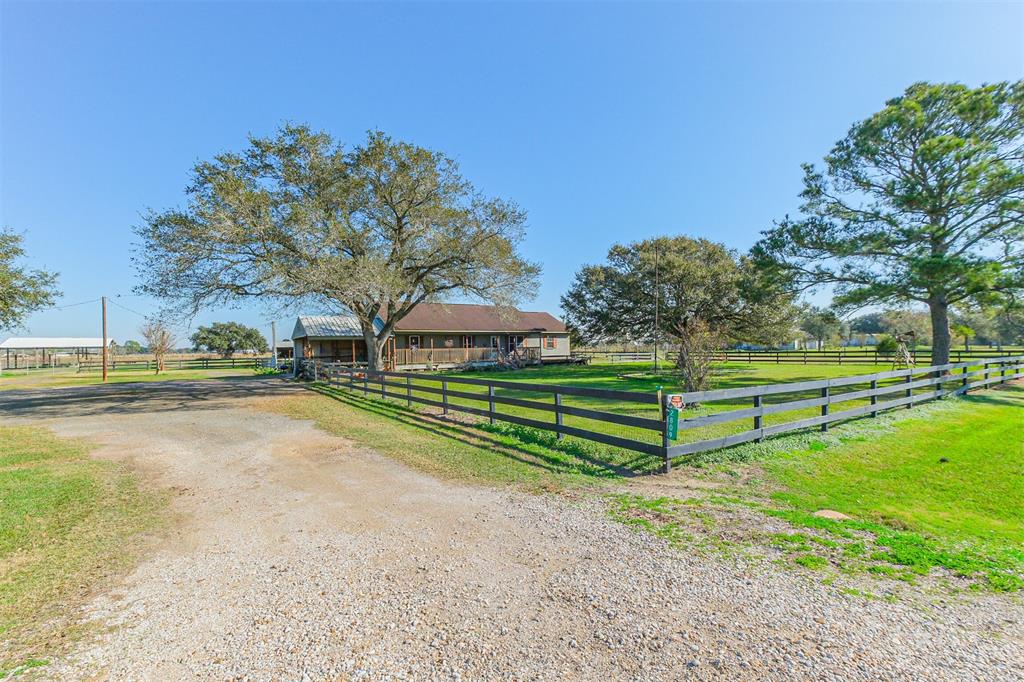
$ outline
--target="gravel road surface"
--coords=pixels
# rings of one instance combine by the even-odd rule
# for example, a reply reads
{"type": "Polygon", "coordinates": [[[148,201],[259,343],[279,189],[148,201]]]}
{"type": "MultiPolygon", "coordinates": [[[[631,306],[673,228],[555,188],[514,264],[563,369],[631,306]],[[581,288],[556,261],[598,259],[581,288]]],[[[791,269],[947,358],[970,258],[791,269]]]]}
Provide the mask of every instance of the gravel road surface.
{"type": "Polygon", "coordinates": [[[181,524],[117,589],[94,600],[83,617],[106,625],[68,657],[43,668],[43,675],[61,679],[165,680],[484,679],[646,679],[999,680],[1024,679],[1024,610],[1018,600],[992,595],[921,606],[847,596],[798,574],[741,560],[684,554],[607,519],[598,501],[523,494],[438,481],[296,420],[255,410],[246,403],[251,397],[301,389],[283,382],[259,379],[246,381],[181,382],[12,393],[0,396],[0,415],[47,425],[59,434],[93,439],[101,445],[96,455],[126,461],[156,484],[172,489],[181,524]]]}

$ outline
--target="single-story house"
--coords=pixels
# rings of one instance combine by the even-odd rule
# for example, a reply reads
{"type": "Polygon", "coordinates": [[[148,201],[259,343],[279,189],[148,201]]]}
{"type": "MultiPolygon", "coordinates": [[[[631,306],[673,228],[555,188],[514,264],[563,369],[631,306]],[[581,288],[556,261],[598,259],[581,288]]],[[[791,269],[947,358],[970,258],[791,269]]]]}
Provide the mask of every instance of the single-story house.
{"type": "MultiPolygon", "coordinates": [[[[502,309],[490,305],[425,303],[418,305],[396,324],[385,350],[386,365],[398,369],[449,367],[471,363],[500,363],[513,362],[518,364],[565,361],[570,357],[569,336],[564,324],[549,313],[502,309]]],[[[299,316],[292,334],[297,359],[313,358],[353,364],[366,363],[366,347],[358,320],[351,314],[326,316],[299,316]]],[[[383,321],[378,318],[375,323],[378,332],[382,327],[383,321]]]]}

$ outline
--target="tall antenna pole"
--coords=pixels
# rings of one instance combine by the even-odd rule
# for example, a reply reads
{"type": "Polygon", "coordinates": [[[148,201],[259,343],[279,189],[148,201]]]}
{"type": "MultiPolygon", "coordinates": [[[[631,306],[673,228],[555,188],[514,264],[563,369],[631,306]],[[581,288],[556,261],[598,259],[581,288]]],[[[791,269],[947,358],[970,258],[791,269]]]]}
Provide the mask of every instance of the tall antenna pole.
{"type": "Polygon", "coordinates": [[[106,296],[101,296],[102,306],[102,339],[103,343],[102,354],[102,380],[106,384],[108,376],[108,351],[107,328],[107,300],[106,296]]]}
{"type": "Polygon", "coordinates": [[[655,242],[655,322],[654,337],[655,341],[654,354],[654,370],[656,374],[659,367],[658,355],[660,342],[660,262],[659,264],[660,249],[656,240],[655,242]]]}

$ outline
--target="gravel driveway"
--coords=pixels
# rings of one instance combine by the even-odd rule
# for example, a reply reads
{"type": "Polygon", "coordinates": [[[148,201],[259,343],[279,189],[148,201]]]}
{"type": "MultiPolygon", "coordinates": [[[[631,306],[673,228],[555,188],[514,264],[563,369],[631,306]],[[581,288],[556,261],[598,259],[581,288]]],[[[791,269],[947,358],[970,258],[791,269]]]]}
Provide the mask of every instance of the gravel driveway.
{"type": "Polygon", "coordinates": [[[245,403],[252,396],[302,389],[274,380],[150,384],[13,393],[0,397],[0,415],[43,422],[61,435],[89,437],[102,445],[96,455],[127,461],[158,484],[172,489],[183,524],[115,591],[95,600],[86,616],[114,627],[82,643],[74,654],[45,668],[44,675],[69,679],[467,679],[992,679],[1024,679],[1024,611],[1018,601],[996,596],[918,606],[846,596],[797,574],[744,561],[679,553],[606,519],[597,503],[472,487],[436,480],[295,420],[254,410],[245,403]]]}

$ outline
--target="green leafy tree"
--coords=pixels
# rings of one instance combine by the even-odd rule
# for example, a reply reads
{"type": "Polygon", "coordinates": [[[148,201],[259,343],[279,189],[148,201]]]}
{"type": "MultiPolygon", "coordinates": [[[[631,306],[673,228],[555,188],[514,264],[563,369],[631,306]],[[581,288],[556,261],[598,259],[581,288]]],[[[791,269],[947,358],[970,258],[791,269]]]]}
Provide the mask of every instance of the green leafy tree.
{"type": "Polygon", "coordinates": [[[194,167],[187,208],[151,214],[137,232],[142,239],[136,263],[142,282],[138,291],[166,300],[180,312],[193,314],[202,306],[231,303],[255,297],[354,313],[361,323],[371,369],[379,369],[384,347],[395,325],[419,303],[466,295],[506,307],[534,294],[539,268],[517,252],[525,230],[525,212],[512,202],[484,196],[460,173],[456,162],[439,152],[392,139],[381,132],[371,132],[363,144],[347,149],[327,134],[291,124],[270,138],[253,138],[244,153],[225,153],[194,167]],[[385,322],[379,330],[374,327],[378,315],[385,322]]]}
{"type": "Polygon", "coordinates": [[[964,344],[964,349],[968,351],[970,350],[970,340],[976,336],[975,330],[971,327],[965,324],[956,324],[952,326],[951,330],[954,335],[962,339],[964,344]]]}
{"type": "Polygon", "coordinates": [[[252,351],[260,353],[264,353],[269,350],[269,346],[263,334],[257,329],[235,322],[214,323],[209,326],[200,326],[190,338],[193,348],[217,353],[226,358],[232,356],[239,351],[252,351]]]}
{"type": "Polygon", "coordinates": [[[818,342],[818,349],[824,349],[826,342],[836,337],[841,332],[842,324],[835,312],[829,309],[813,306],[806,306],[800,315],[799,324],[800,329],[818,342]]]}
{"type": "Polygon", "coordinates": [[[850,320],[850,328],[852,332],[863,334],[879,334],[884,332],[883,315],[881,312],[872,312],[856,317],[850,320]]]}
{"type": "Polygon", "coordinates": [[[854,307],[878,303],[901,304],[919,303],[928,305],[933,339],[933,363],[947,363],[950,349],[949,307],[966,300],[988,300],[1024,289],[1024,81],[971,88],[958,84],[914,84],[873,116],[854,125],[825,159],[824,171],[805,164],[803,219],[786,219],[766,233],[755,249],[756,254],[805,286],[834,284],[838,307],[854,307]]]}
{"type": "Polygon", "coordinates": [[[8,229],[0,229],[0,329],[11,329],[21,326],[27,317],[36,311],[50,306],[60,293],[56,288],[56,274],[36,269],[29,269],[19,263],[25,255],[22,236],[8,229]]]}
{"type": "Polygon", "coordinates": [[[909,345],[914,346],[919,345],[930,345],[932,341],[931,319],[929,313],[921,310],[901,309],[887,309],[882,314],[882,319],[885,331],[894,336],[910,334],[912,340],[909,345]]]}
{"type": "Polygon", "coordinates": [[[143,352],[143,348],[141,344],[137,341],[133,340],[126,340],[122,348],[125,354],[139,354],[143,352]]]}
{"type": "Polygon", "coordinates": [[[774,343],[788,334],[795,318],[791,295],[785,289],[764,281],[752,262],[719,244],[708,240],[677,236],[661,237],[624,245],[615,245],[609,250],[607,264],[585,266],[577,273],[570,290],[560,299],[569,325],[585,338],[593,340],[623,339],[633,341],[652,341],[658,328],[661,337],[676,337],[692,320],[702,320],[712,334],[724,339],[774,343]]]}

